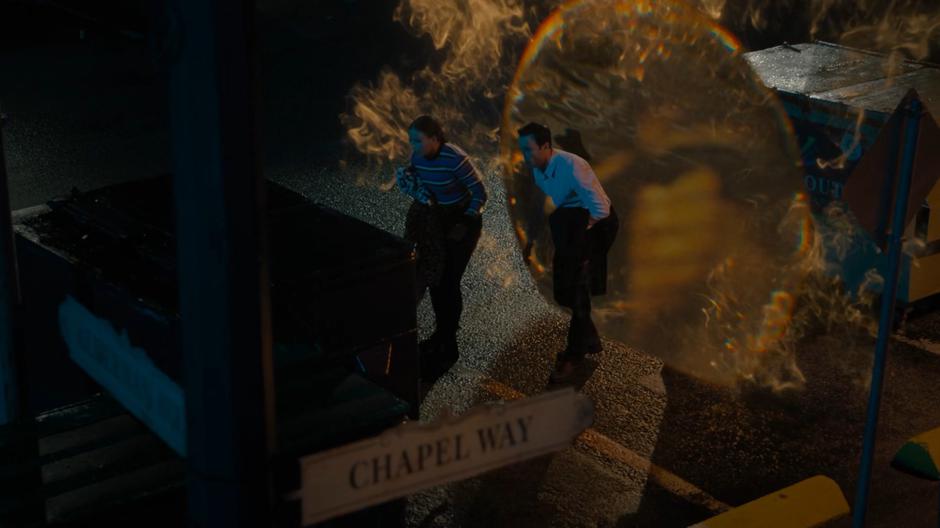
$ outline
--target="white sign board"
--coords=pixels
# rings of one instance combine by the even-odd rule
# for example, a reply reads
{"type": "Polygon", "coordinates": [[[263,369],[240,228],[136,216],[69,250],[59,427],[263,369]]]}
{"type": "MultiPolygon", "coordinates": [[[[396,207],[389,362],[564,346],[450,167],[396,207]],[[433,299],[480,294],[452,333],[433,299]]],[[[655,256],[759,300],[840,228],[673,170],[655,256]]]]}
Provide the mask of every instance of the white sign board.
{"type": "Polygon", "coordinates": [[[183,389],[155,366],[144,350],[131,345],[125,330],[118,334],[109,322],[97,317],[69,295],[59,308],[59,321],[61,333],[68,347],[71,359],[86,371],[94,380],[108,391],[129,411],[146,425],[181,456],[186,455],[186,431],[183,389]]]}
{"type": "Polygon", "coordinates": [[[570,445],[575,437],[592,424],[594,407],[587,397],[569,388],[507,403],[491,404],[474,408],[459,418],[447,417],[431,425],[408,423],[385,432],[380,436],[300,459],[302,488],[286,498],[301,500],[302,522],[305,526],[448,482],[468,478],[496,468],[562,449],[570,445]]]}

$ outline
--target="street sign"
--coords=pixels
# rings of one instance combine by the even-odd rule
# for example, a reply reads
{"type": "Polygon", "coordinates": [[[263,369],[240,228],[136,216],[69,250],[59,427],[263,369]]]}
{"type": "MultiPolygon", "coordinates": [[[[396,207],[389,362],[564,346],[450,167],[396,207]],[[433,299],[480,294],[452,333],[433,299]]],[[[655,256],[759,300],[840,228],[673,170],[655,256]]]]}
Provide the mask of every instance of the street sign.
{"type": "Polygon", "coordinates": [[[180,387],[155,365],[142,349],[132,346],[126,332],[117,333],[111,323],[96,316],[70,296],[59,306],[59,321],[61,334],[67,345],[72,360],[81,367],[99,384],[114,396],[123,406],[146,425],[181,456],[186,456],[186,432],[184,396],[180,387]]]}
{"type": "Polygon", "coordinates": [[[476,407],[459,417],[446,416],[432,424],[405,423],[377,437],[301,458],[301,489],[289,494],[287,500],[301,500],[301,525],[306,526],[441,484],[474,476],[499,467],[529,459],[565,448],[593,422],[593,405],[587,397],[569,388],[507,403],[489,404],[476,407]]]}
{"type": "MultiPolygon", "coordinates": [[[[886,241],[888,221],[892,218],[898,183],[896,175],[899,169],[902,127],[906,121],[905,113],[912,100],[922,101],[916,90],[911,89],[897,107],[872,146],[856,167],[850,181],[845,187],[844,198],[861,226],[871,233],[880,246],[886,241]]],[[[938,116],[932,116],[927,110],[918,122],[918,143],[915,153],[909,202],[910,206],[904,216],[904,227],[909,225],[926,197],[936,185],[940,184],[940,172],[936,169],[940,164],[940,128],[936,120],[938,116]]]]}

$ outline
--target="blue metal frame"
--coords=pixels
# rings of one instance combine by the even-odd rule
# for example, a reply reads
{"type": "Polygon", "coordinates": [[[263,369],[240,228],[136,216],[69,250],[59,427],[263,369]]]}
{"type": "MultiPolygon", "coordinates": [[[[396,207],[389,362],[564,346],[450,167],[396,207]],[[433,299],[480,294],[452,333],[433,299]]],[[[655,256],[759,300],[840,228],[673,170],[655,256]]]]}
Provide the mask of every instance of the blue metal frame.
{"type": "Polygon", "coordinates": [[[870,394],[863,443],[863,448],[853,516],[853,528],[862,528],[865,524],[870,488],[870,483],[885,367],[888,340],[891,334],[896,297],[901,256],[901,245],[912,180],[922,106],[916,97],[908,102],[902,161],[894,212],[888,242],[888,269],[883,289],[878,333],[870,389],[870,394]]]}
{"type": "Polygon", "coordinates": [[[265,232],[261,223],[265,217],[264,185],[257,139],[257,89],[253,0],[172,0],[169,4],[178,47],[172,54],[169,85],[174,166],[175,216],[186,420],[187,483],[188,511],[191,527],[252,527],[271,526],[273,503],[270,460],[276,440],[265,232]]]}
{"type": "Polygon", "coordinates": [[[16,360],[14,342],[14,308],[17,303],[18,293],[9,193],[2,137],[3,120],[0,116],[0,425],[11,423],[18,418],[21,405],[17,381],[16,360]]]}

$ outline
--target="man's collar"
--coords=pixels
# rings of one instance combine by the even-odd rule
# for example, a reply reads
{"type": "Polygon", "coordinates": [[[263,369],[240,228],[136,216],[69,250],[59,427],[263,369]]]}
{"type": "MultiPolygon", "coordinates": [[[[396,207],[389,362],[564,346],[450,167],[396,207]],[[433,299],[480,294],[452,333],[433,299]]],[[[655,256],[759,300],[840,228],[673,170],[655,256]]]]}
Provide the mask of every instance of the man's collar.
{"type": "Polygon", "coordinates": [[[546,179],[554,178],[555,167],[554,169],[554,162],[558,156],[557,155],[557,149],[552,148],[552,152],[548,162],[542,172],[546,179]]]}

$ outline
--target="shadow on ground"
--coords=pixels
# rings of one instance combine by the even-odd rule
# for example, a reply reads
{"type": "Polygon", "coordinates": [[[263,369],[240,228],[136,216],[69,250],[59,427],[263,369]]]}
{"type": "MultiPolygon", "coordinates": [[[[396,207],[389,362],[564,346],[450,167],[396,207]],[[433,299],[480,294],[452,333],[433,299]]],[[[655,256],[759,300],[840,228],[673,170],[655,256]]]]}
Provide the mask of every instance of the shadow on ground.
{"type": "MultiPolygon", "coordinates": [[[[860,334],[837,340],[824,335],[810,338],[800,344],[797,360],[807,380],[805,389],[780,394],[757,390],[742,391],[712,386],[667,367],[662,374],[669,398],[652,462],[677,474],[730,505],[739,505],[821,473],[836,480],[851,505],[854,498],[868,395],[867,388],[875,340],[860,334]]],[[[888,464],[896,451],[910,436],[940,425],[940,384],[936,383],[940,370],[940,357],[894,341],[889,351],[871,494],[870,526],[934,527],[937,509],[924,510],[924,504],[936,504],[937,487],[893,471],[888,464]]],[[[618,527],[687,526],[712,516],[705,509],[679,505],[674,509],[665,508],[670,498],[650,482],[638,512],[620,519],[618,527]]],[[[849,518],[831,525],[849,526],[849,518]]],[[[922,320],[919,325],[935,325],[935,321],[922,320]]]]}

